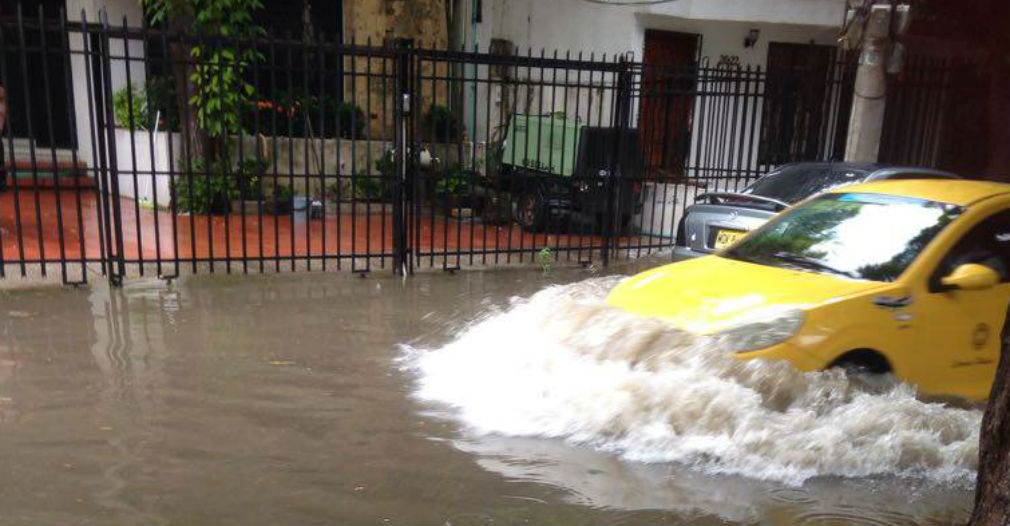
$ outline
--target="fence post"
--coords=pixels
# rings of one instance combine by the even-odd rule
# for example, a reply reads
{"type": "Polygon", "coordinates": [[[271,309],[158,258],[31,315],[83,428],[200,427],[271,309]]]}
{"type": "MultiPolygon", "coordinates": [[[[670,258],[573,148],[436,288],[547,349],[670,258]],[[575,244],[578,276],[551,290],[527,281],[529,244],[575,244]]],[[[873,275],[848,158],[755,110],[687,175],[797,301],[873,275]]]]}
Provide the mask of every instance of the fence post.
{"type": "Polygon", "coordinates": [[[125,273],[121,205],[119,198],[119,180],[116,143],[111,71],[111,57],[108,20],[107,13],[103,7],[100,15],[101,21],[101,36],[102,48],[100,54],[102,69],[103,102],[104,118],[100,121],[106,132],[105,150],[101,153],[106,160],[106,168],[103,172],[103,188],[99,195],[104,202],[100,205],[106,219],[107,236],[112,235],[115,239],[109,239],[106,245],[108,251],[106,255],[109,281],[114,286],[120,286],[125,273]],[[114,272],[112,258],[115,257],[116,268],[114,272]]]}
{"type": "Polygon", "coordinates": [[[630,123],[629,119],[631,103],[631,63],[625,56],[621,56],[617,64],[617,73],[612,124],[615,137],[606,179],[606,191],[607,195],[605,216],[602,223],[601,242],[601,261],[604,268],[609,265],[611,252],[616,242],[612,232],[613,225],[620,225],[619,217],[620,211],[617,201],[620,197],[621,188],[620,181],[622,177],[626,131],[630,123]]]}
{"type": "Polygon", "coordinates": [[[412,178],[412,171],[408,167],[415,152],[411,151],[408,132],[413,102],[411,98],[409,68],[412,58],[411,41],[407,39],[398,39],[396,43],[396,52],[394,62],[396,71],[395,75],[394,126],[395,132],[394,143],[396,180],[394,184],[393,207],[393,269],[395,275],[407,275],[410,260],[406,229],[406,211],[409,207],[407,203],[409,193],[405,190],[409,184],[408,179],[412,178]]]}

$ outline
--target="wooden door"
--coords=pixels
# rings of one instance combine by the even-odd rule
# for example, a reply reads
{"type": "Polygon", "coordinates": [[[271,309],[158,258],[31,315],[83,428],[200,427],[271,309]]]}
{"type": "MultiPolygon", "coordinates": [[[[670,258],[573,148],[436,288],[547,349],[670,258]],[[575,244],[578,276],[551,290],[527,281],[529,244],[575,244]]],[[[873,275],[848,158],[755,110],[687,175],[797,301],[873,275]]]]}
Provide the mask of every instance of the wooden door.
{"type": "Polygon", "coordinates": [[[695,66],[700,36],[692,34],[654,30],[647,30],[645,35],[644,60],[639,109],[639,124],[649,177],[659,179],[674,179],[684,177],[690,142],[693,96],[695,81],[695,66]]]}

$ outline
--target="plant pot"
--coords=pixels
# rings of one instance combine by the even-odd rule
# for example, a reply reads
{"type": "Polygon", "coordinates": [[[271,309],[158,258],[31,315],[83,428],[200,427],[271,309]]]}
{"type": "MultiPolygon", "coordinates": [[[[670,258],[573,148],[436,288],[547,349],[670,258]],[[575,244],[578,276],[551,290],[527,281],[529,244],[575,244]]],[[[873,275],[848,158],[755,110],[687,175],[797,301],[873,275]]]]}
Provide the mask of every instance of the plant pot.
{"type": "Polygon", "coordinates": [[[235,200],[231,202],[231,213],[237,215],[258,215],[264,207],[262,200],[235,200]]]}
{"type": "Polygon", "coordinates": [[[292,211],[292,204],[291,200],[278,201],[268,200],[264,204],[264,209],[267,213],[275,215],[289,215],[292,211]]]}
{"type": "Polygon", "coordinates": [[[212,200],[209,207],[209,211],[211,215],[227,215],[231,209],[231,202],[227,195],[219,195],[212,200]]]}
{"type": "Polygon", "coordinates": [[[448,215],[448,216],[452,218],[471,219],[475,216],[473,209],[468,207],[451,208],[448,215]]]}
{"type": "Polygon", "coordinates": [[[471,195],[465,195],[447,194],[443,193],[438,195],[438,199],[441,204],[444,215],[455,217],[461,209],[467,209],[471,208],[471,195]]]}

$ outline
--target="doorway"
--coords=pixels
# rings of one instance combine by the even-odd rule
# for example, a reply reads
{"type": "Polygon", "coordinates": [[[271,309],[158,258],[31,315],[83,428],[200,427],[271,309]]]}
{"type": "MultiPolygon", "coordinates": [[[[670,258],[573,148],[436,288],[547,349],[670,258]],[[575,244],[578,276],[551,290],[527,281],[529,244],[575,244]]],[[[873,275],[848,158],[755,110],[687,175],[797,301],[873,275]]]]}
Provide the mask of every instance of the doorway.
{"type": "MultiPolygon", "coordinates": [[[[768,51],[767,74],[761,130],[760,163],[768,165],[775,165],[798,160],[810,161],[820,159],[828,149],[826,141],[831,140],[822,129],[830,109],[827,96],[830,88],[832,67],[831,62],[835,47],[822,45],[770,42],[768,51]]],[[[833,151],[842,151],[836,147],[833,151]]]]}
{"type": "Polygon", "coordinates": [[[643,57],[644,64],[639,110],[639,123],[650,178],[669,180],[684,178],[690,144],[693,98],[696,75],[695,69],[701,35],[657,30],[646,30],[643,57]]]}
{"type": "Polygon", "coordinates": [[[23,44],[20,30],[16,31],[16,4],[0,5],[0,18],[11,31],[4,31],[4,45],[0,46],[0,57],[4,84],[7,91],[9,122],[14,137],[23,138],[34,137],[36,145],[43,147],[72,148],[76,145],[75,134],[68,119],[67,66],[63,52],[64,36],[56,27],[66,0],[22,0],[22,15],[24,23],[23,44]],[[45,27],[39,28],[39,10],[41,6],[45,19],[45,27]],[[43,54],[43,41],[48,52],[43,54]]]}

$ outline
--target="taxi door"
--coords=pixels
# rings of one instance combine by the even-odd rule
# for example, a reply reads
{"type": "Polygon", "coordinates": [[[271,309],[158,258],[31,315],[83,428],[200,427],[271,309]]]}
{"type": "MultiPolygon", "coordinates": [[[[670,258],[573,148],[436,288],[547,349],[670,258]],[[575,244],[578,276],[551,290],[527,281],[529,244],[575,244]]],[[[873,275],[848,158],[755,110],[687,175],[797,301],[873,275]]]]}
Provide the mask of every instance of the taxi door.
{"type": "Polygon", "coordinates": [[[928,378],[923,383],[938,388],[945,394],[953,394],[973,399],[987,398],[1000,356],[1001,331],[1010,301],[1010,210],[1002,210],[989,215],[965,233],[946,254],[929,278],[928,291],[917,314],[917,339],[920,351],[915,353],[934,360],[938,363],[921,364],[928,378]],[[1000,274],[1000,284],[983,290],[948,290],[939,281],[960,265],[966,263],[976,263],[988,266],[1000,274]]]}

